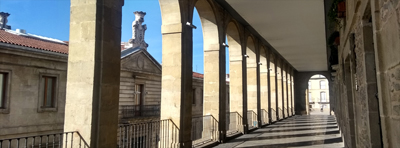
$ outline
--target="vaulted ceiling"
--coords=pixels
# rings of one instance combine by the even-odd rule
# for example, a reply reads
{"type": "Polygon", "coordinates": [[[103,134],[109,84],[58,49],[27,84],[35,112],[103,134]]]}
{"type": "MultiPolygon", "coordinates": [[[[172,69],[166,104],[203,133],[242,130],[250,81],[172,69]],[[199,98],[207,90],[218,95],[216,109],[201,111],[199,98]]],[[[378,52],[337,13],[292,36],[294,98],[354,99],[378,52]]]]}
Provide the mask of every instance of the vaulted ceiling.
{"type": "Polygon", "coordinates": [[[324,0],[225,0],[230,6],[232,8],[257,32],[268,42],[293,66],[299,71],[327,71],[327,57],[325,27],[324,0]]]}

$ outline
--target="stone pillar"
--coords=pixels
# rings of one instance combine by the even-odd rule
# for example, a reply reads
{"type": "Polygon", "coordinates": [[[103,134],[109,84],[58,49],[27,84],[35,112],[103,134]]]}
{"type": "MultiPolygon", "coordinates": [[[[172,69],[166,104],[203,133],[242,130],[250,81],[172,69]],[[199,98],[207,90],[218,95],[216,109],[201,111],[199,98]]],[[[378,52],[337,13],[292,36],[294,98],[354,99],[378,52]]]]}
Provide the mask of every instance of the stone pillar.
{"type": "MultiPolygon", "coordinates": [[[[249,48],[247,53],[250,57],[247,60],[247,102],[248,100],[247,105],[248,108],[246,113],[245,111],[244,114],[246,114],[250,111],[252,111],[258,114],[257,110],[257,71],[258,67],[256,63],[256,54],[249,52],[253,52],[249,48]]],[[[258,120],[253,116],[247,116],[248,120],[258,120]]],[[[255,123],[249,123],[252,125],[255,123]]]]}
{"type": "Polygon", "coordinates": [[[161,137],[160,141],[170,143],[173,139],[177,138],[178,143],[172,144],[181,147],[191,147],[192,145],[191,133],[192,123],[192,71],[193,49],[192,41],[193,31],[194,27],[187,25],[187,21],[192,24],[193,1],[189,0],[185,1],[171,1],[159,0],[161,8],[163,22],[162,27],[162,67],[163,65],[162,78],[161,105],[161,111],[160,119],[163,120],[169,119],[179,128],[179,132],[175,135],[167,137],[161,137]]]}
{"type": "Polygon", "coordinates": [[[226,122],[226,93],[225,60],[225,47],[220,44],[214,44],[210,45],[204,44],[205,48],[204,49],[204,94],[203,115],[211,115],[217,119],[219,124],[220,138],[221,140],[225,139],[226,133],[226,126],[225,128],[226,122]]]}
{"type": "Polygon", "coordinates": [[[292,102],[291,100],[292,105],[291,103],[292,107],[292,115],[295,115],[295,100],[294,93],[295,95],[294,85],[295,87],[294,80],[294,71],[295,70],[291,69],[291,78],[290,76],[291,80],[291,98],[292,102]]]}
{"type": "MultiPolygon", "coordinates": [[[[117,146],[117,139],[119,92],[120,70],[120,52],[121,30],[121,12],[123,1],[119,0],[109,2],[98,0],[88,0],[84,1],[78,0],[71,0],[70,32],[69,49],[67,87],[64,129],[65,132],[78,131],[82,137],[91,147],[108,148],[117,146]]],[[[80,139],[76,134],[74,140],[80,139]]]]}
{"type": "Polygon", "coordinates": [[[278,59],[277,66],[277,72],[276,76],[277,82],[276,81],[277,85],[277,108],[278,118],[279,120],[283,119],[283,116],[281,114],[283,110],[283,89],[282,85],[283,87],[282,80],[282,64],[281,59],[278,59]]]}
{"type": "Polygon", "coordinates": [[[274,58],[275,62],[275,66],[274,70],[275,74],[275,97],[276,95],[275,99],[276,115],[277,122],[279,119],[279,97],[282,95],[279,93],[278,76],[279,78],[278,71],[279,71],[278,68],[278,58],[276,57],[274,58]]]}
{"type": "Polygon", "coordinates": [[[283,98],[282,103],[282,107],[283,117],[286,118],[287,118],[286,110],[287,108],[286,103],[287,105],[287,88],[286,90],[287,85],[286,82],[287,84],[286,77],[286,69],[287,67],[285,63],[282,63],[282,100],[283,98]]]}
{"type": "MultiPolygon", "coordinates": [[[[243,118],[244,114],[243,110],[247,111],[247,102],[244,102],[247,97],[246,90],[246,81],[244,80],[246,75],[246,59],[243,55],[245,54],[239,33],[238,27],[233,23],[229,23],[226,30],[227,30],[226,35],[228,42],[229,48],[230,80],[229,84],[229,88],[230,96],[229,94],[230,108],[230,112],[233,112],[229,119],[230,119],[229,129],[236,128],[241,132],[245,133],[244,132],[245,127],[243,125],[243,118]],[[235,115],[235,111],[241,117],[242,121],[236,121],[241,119],[235,115]],[[235,118],[235,122],[231,122],[235,118]]],[[[247,118],[246,121],[247,124],[247,118]]]]}
{"type": "Polygon", "coordinates": [[[289,88],[288,88],[290,84],[290,81],[288,76],[290,75],[288,73],[289,67],[288,63],[287,66],[285,70],[285,79],[286,83],[285,84],[286,98],[286,102],[285,107],[286,105],[286,110],[287,116],[285,117],[289,117],[290,115],[290,110],[289,112],[290,108],[289,104],[290,100],[290,96],[289,98],[290,93],[289,88]]]}
{"type": "Polygon", "coordinates": [[[272,80],[271,75],[271,65],[270,63],[271,59],[270,61],[271,55],[270,57],[269,51],[266,55],[267,59],[267,84],[268,90],[267,88],[268,95],[267,93],[268,97],[268,108],[267,106],[269,124],[273,123],[272,122],[272,94],[273,90],[271,89],[272,85],[271,78],[272,80]]]}
{"type": "Polygon", "coordinates": [[[261,69],[260,60],[260,49],[257,45],[256,54],[257,59],[256,61],[257,65],[256,74],[256,91],[256,103],[257,123],[257,127],[260,128],[261,128],[262,125],[261,114],[262,116],[261,107],[260,97],[261,93],[260,78],[260,67],[261,69]]]}
{"type": "Polygon", "coordinates": [[[259,83],[260,87],[260,92],[259,96],[260,100],[259,99],[260,109],[260,114],[263,115],[259,117],[265,120],[265,118],[268,118],[268,120],[263,122],[269,123],[269,114],[266,114],[266,112],[270,113],[269,108],[269,85],[268,78],[269,80],[268,69],[268,65],[267,56],[266,52],[264,48],[260,48],[260,71],[259,75],[260,75],[259,83]]]}

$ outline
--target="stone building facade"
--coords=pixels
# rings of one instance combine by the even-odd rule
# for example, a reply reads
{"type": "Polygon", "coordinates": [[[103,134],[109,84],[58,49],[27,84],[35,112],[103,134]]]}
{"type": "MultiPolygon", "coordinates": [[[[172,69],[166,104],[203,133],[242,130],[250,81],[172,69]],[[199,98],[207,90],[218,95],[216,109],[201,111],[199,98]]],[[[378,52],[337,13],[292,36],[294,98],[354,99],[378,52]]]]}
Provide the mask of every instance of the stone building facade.
{"type": "Polygon", "coordinates": [[[322,108],[324,108],[324,110],[329,110],[330,107],[329,102],[329,81],[322,75],[314,75],[309,79],[307,93],[306,93],[308,101],[307,100],[309,108],[310,107],[309,111],[318,111],[322,108]]]}
{"type": "Polygon", "coordinates": [[[345,0],[346,8],[345,17],[338,19],[340,25],[337,25],[337,31],[340,35],[340,42],[338,46],[338,64],[332,66],[335,76],[333,79],[334,103],[332,103],[341,130],[345,140],[346,147],[383,147],[387,148],[392,147],[398,147],[400,144],[400,90],[400,32],[400,18],[399,20],[400,5],[400,1],[366,0],[345,0]]]}

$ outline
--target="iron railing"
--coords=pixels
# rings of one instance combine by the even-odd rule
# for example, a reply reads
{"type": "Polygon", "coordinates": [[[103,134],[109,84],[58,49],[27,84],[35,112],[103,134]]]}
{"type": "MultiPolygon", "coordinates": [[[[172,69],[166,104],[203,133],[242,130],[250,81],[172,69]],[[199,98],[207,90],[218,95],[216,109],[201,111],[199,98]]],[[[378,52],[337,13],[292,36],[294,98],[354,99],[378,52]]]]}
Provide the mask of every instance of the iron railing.
{"type": "Polygon", "coordinates": [[[120,108],[122,114],[122,118],[131,118],[147,116],[160,116],[160,105],[121,105],[120,108]]]}
{"type": "Polygon", "coordinates": [[[179,128],[169,119],[164,120],[154,121],[143,123],[129,124],[119,125],[117,140],[118,138],[118,147],[121,148],[157,148],[155,147],[162,148],[170,148],[179,147],[178,134],[179,136],[179,128]]]}
{"type": "Polygon", "coordinates": [[[227,136],[229,136],[234,135],[239,133],[243,133],[243,120],[241,115],[237,112],[228,112],[226,118],[227,136]]]}
{"type": "Polygon", "coordinates": [[[253,129],[258,127],[257,114],[257,113],[252,110],[249,110],[247,113],[247,117],[248,123],[247,121],[249,128],[249,129],[253,129]]]}
{"type": "Polygon", "coordinates": [[[193,117],[192,120],[192,127],[191,131],[192,141],[192,147],[197,147],[207,143],[218,141],[219,137],[218,122],[212,115],[208,115],[204,116],[198,117],[193,117]]]}
{"type": "Polygon", "coordinates": [[[261,124],[264,125],[268,124],[269,123],[268,112],[267,110],[263,109],[261,109],[261,124]]]}
{"type": "Polygon", "coordinates": [[[271,121],[277,121],[276,110],[272,108],[271,109],[271,119],[272,117],[271,121]]]}
{"type": "Polygon", "coordinates": [[[283,113],[281,108],[278,108],[278,110],[279,118],[278,116],[279,119],[283,119],[283,113]]]}
{"type": "Polygon", "coordinates": [[[0,148],[29,148],[27,147],[34,148],[41,148],[45,147],[46,148],[89,148],[89,146],[79,133],[76,131],[72,132],[68,132],[51,134],[32,136],[23,137],[7,139],[0,139],[0,148]]]}

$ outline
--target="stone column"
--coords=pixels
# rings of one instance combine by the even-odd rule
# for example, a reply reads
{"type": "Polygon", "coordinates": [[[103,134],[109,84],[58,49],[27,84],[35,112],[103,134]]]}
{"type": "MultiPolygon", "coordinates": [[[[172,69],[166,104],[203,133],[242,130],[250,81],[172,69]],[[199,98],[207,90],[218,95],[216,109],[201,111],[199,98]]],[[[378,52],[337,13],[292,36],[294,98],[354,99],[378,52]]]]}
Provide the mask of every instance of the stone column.
{"type": "MultiPolygon", "coordinates": [[[[171,120],[180,131],[174,135],[170,135],[167,137],[161,137],[160,141],[163,142],[170,143],[174,139],[178,141],[177,143],[172,143],[172,147],[191,147],[192,145],[191,133],[192,123],[192,70],[193,50],[192,39],[194,26],[187,25],[188,21],[192,25],[193,7],[194,1],[189,0],[185,1],[170,1],[160,0],[163,22],[162,27],[162,65],[163,69],[162,74],[161,109],[160,120],[171,120]]],[[[169,129],[160,129],[164,131],[169,129]]]]}
{"type": "Polygon", "coordinates": [[[282,70],[281,68],[282,72],[282,107],[283,117],[286,118],[287,118],[286,110],[287,106],[286,107],[287,99],[287,91],[286,86],[287,88],[286,82],[287,84],[286,77],[286,67],[287,67],[285,63],[282,63],[282,70]]]}
{"type": "Polygon", "coordinates": [[[295,87],[294,80],[294,71],[295,70],[291,69],[291,78],[290,76],[291,80],[291,98],[292,102],[291,100],[292,110],[292,115],[295,115],[295,98],[294,93],[295,95],[294,85],[295,87]]]}
{"type": "Polygon", "coordinates": [[[204,53],[204,94],[203,115],[211,115],[217,119],[219,124],[220,137],[221,141],[225,137],[226,133],[226,118],[225,120],[226,114],[226,94],[225,63],[225,47],[220,44],[216,44],[208,45],[205,44],[204,53]]]}
{"type": "Polygon", "coordinates": [[[260,100],[259,99],[260,109],[260,114],[263,116],[260,116],[264,121],[266,117],[268,120],[263,122],[269,123],[269,115],[265,113],[268,112],[269,112],[269,92],[268,77],[269,79],[268,70],[269,72],[268,68],[267,55],[264,48],[260,48],[260,63],[260,74],[259,72],[260,78],[259,82],[260,88],[260,92],[259,96],[260,100]],[[266,57],[263,57],[264,56],[266,57]]]}
{"type": "Polygon", "coordinates": [[[289,83],[290,81],[288,76],[290,75],[288,73],[289,67],[288,63],[287,66],[285,70],[285,79],[286,83],[285,84],[286,98],[286,102],[285,107],[286,105],[286,110],[287,116],[285,117],[289,117],[290,115],[290,111],[289,113],[290,108],[289,104],[290,100],[289,94],[290,96],[289,86],[290,84],[289,83]]]}
{"type": "MultiPolygon", "coordinates": [[[[121,12],[123,1],[119,0],[109,2],[98,0],[88,0],[84,1],[78,0],[71,0],[70,15],[70,32],[69,49],[67,87],[64,129],[65,132],[78,131],[82,137],[91,147],[108,148],[117,146],[117,139],[119,92],[120,70],[120,52],[121,30],[121,12]]],[[[79,140],[79,136],[75,135],[74,140],[79,140]]]]}
{"type": "MultiPolygon", "coordinates": [[[[250,55],[250,59],[249,57],[248,60],[249,61],[255,61],[253,62],[247,62],[247,103],[247,108],[248,106],[247,112],[244,112],[244,114],[247,114],[248,111],[253,111],[257,114],[258,114],[257,109],[257,71],[258,67],[256,63],[256,57],[253,57],[257,55],[253,54],[255,55],[250,55]],[[251,58],[254,58],[254,60],[252,59],[251,58]]],[[[255,120],[253,116],[247,116],[248,119],[255,120]]],[[[252,125],[255,123],[251,123],[252,125]]],[[[247,54],[249,54],[248,52],[247,54]]]]}
{"type": "Polygon", "coordinates": [[[262,115],[261,108],[260,96],[261,92],[260,79],[260,67],[261,69],[260,60],[260,50],[258,46],[257,46],[258,48],[256,50],[257,59],[256,61],[257,65],[256,74],[256,91],[256,103],[257,123],[257,127],[260,128],[261,128],[262,123],[261,116],[262,115]]]}
{"type": "Polygon", "coordinates": [[[272,84],[271,79],[271,72],[270,68],[271,70],[270,57],[269,52],[266,54],[267,58],[267,84],[268,90],[267,88],[268,95],[267,93],[268,97],[268,107],[267,107],[269,124],[273,123],[272,122],[272,111],[271,113],[272,109],[272,91],[274,91],[270,88],[272,87],[271,84],[272,84]]]}
{"type": "Polygon", "coordinates": [[[279,72],[278,65],[278,59],[279,58],[275,57],[275,69],[274,67],[275,71],[274,70],[275,74],[275,86],[276,102],[275,100],[276,108],[276,119],[279,120],[279,102],[281,95],[279,92],[279,85],[280,87],[278,79],[279,75],[278,72],[279,74],[278,70],[279,72]]]}

